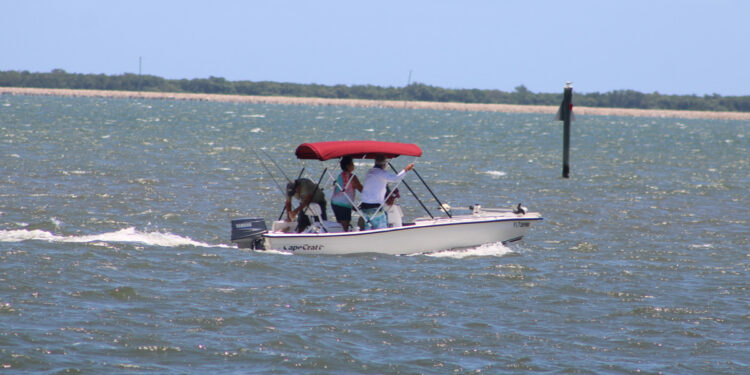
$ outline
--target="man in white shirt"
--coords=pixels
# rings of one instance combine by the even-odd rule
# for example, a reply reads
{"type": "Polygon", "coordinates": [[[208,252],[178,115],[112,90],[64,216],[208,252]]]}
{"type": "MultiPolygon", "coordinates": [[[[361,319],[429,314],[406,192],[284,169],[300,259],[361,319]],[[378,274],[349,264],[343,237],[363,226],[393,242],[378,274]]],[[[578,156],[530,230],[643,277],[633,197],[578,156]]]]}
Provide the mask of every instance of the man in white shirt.
{"type": "Polygon", "coordinates": [[[369,220],[366,220],[366,229],[373,229],[388,228],[388,223],[384,210],[377,209],[384,203],[387,183],[400,181],[408,171],[413,169],[415,163],[409,163],[399,174],[394,174],[385,170],[386,158],[382,155],[378,155],[375,160],[375,164],[373,168],[369,170],[366,176],[361,195],[361,199],[362,203],[360,207],[363,213],[368,216],[369,220]],[[373,216],[377,211],[377,215],[373,216]]]}

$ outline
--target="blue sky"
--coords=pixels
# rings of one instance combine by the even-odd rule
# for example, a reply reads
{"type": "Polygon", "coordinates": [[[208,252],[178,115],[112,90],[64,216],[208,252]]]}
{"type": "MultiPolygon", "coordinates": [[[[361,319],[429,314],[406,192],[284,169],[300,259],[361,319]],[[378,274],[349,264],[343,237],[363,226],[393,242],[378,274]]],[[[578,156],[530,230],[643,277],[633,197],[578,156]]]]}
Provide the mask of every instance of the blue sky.
{"type": "Polygon", "coordinates": [[[572,81],[578,92],[602,92],[623,89],[670,94],[693,94],[750,95],[750,0],[514,1],[389,1],[281,1],[153,1],[11,1],[0,2],[0,70],[26,70],[43,73],[58,68],[77,73],[138,73],[138,58],[143,58],[143,73],[170,78],[203,78],[211,76],[240,80],[353,85],[405,86],[411,72],[412,81],[448,88],[473,88],[509,91],[522,84],[533,92],[560,92],[566,81],[572,81]]]}

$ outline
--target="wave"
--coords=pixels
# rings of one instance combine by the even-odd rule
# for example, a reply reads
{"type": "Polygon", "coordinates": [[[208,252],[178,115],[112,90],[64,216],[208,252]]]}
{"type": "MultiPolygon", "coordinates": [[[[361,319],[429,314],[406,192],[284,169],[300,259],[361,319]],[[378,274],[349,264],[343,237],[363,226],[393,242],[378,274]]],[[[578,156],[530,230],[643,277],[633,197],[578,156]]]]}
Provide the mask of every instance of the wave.
{"type": "Polygon", "coordinates": [[[96,242],[115,243],[137,243],[150,246],[175,247],[182,246],[209,247],[218,247],[231,248],[231,246],[221,244],[217,245],[213,244],[208,244],[170,233],[137,231],[134,227],[130,227],[117,231],[91,235],[70,236],[58,235],[40,229],[30,230],[23,229],[17,230],[0,230],[0,242],[42,241],[64,243],[92,243],[96,242]]]}
{"type": "Polygon", "coordinates": [[[496,178],[504,176],[508,175],[507,174],[506,172],[502,171],[488,170],[490,171],[486,171],[480,172],[480,173],[488,175],[493,177],[496,178]]]}
{"type": "Polygon", "coordinates": [[[496,243],[484,244],[476,247],[463,249],[448,250],[424,254],[425,256],[441,258],[447,258],[462,259],[468,257],[503,256],[514,252],[500,242],[496,243]]]}

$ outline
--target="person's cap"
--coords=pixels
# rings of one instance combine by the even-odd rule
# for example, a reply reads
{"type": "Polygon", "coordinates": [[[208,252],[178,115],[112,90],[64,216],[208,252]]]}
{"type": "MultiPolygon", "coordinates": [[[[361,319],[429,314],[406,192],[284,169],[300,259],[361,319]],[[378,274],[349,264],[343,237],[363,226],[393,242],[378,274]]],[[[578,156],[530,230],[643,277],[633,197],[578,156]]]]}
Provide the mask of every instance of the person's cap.
{"type": "Polygon", "coordinates": [[[293,182],[289,182],[286,186],[286,193],[288,197],[292,197],[295,193],[296,188],[296,184],[293,182]]]}
{"type": "Polygon", "coordinates": [[[379,154],[381,155],[377,155],[375,159],[375,165],[385,165],[386,163],[386,159],[385,155],[379,154]]]}

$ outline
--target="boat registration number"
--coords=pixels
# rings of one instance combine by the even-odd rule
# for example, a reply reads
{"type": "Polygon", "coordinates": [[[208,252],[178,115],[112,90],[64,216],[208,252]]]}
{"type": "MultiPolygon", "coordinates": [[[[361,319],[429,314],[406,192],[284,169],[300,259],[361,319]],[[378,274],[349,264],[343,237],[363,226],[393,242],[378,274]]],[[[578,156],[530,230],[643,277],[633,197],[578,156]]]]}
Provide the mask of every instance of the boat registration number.
{"type": "Polygon", "coordinates": [[[514,227],[530,227],[530,223],[528,222],[514,222],[514,227]]]}

